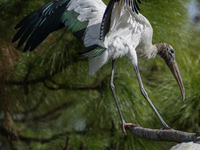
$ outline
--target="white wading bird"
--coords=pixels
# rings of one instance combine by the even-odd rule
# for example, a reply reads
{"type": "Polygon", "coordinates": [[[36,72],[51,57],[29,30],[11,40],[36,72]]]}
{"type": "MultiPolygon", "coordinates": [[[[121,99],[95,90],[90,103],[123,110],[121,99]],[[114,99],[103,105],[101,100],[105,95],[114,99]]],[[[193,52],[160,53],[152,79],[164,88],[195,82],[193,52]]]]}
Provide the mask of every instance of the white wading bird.
{"type": "MultiPolygon", "coordinates": [[[[126,55],[132,64],[135,70],[139,84],[141,92],[144,97],[149,103],[160,120],[162,124],[162,129],[170,129],[170,127],[166,124],[150,100],[144,88],[138,69],[138,58],[142,58],[148,60],[154,58],[157,54],[164,59],[178,83],[182,94],[182,98],[185,99],[185,95],[184,88],[177,64],[175,58],[175,53],[172,47],[165,43],[160,43],[152,45],[153,30],[150,23],[143,15],[139,13],[139,9],[135,0],[110,0],[110,1],[107,7],[101,0],[54,0],[31,13],[24,18],[16,25],[15,29],[20,28],[14,37],[13,42],[20,39],[17,48],[21,47],[26,42],[24,49],[24,51],[30,50],[31,52],[37,46],[52,32],[60,29],[65,26],[74,34],[74,36],[84,44],[87,47],[78,53],[88,57],[89,57],[89,74],[92,75],[100,68],[107,63],[110,58],[112,59],[112,69],[110,86],[121,118],[123,134],[125,131],[125,126],[135,126],[130,123],[126,123],[120,109],[115,92],[115,87],[113,83],[115,59],[126,55]]],[[[140,3],[140,0],[136,1],[140,3]]]]}

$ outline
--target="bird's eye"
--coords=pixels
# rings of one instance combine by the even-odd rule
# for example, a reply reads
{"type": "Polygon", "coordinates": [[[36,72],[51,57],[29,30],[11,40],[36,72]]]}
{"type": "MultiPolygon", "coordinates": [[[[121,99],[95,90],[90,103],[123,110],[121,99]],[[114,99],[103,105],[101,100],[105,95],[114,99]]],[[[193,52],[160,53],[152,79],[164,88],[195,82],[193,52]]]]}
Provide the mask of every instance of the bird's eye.
{"type": "Polygon", "coordinates": [[[172,49],[170,49],[170,51],[173,55],[174,54],[174,50],[172,49]]]}

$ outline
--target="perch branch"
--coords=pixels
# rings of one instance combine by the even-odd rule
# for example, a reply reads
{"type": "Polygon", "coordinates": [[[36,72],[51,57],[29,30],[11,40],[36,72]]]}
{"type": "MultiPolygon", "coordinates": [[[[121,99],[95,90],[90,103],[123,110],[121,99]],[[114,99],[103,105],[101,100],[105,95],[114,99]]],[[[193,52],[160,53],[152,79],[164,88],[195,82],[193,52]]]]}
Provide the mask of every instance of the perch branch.
{"type": "Polygon", "coordinates": [[[136,138],[138,138],[148,140],[161,141],[178,142],[184,142],[195,141],[198,137],[199,136],[198,133],[190,133],[177,130],[166,130],[152,129],[140,127],[128,127],[125,129],[127,129],[131,130],[134,134],[136,138]]]}

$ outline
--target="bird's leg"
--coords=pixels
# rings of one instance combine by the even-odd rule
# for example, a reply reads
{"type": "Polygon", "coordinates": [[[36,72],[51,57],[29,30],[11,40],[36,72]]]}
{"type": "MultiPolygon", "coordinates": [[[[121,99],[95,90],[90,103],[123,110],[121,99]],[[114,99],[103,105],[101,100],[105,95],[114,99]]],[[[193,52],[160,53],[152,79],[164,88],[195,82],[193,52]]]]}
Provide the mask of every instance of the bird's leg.
{"type": "Polygon", "coordinates": [[[117,98],[115,92],[115,87],[113,81],[114,77],[114,73],[115,59],[113,59],[112,62],[112,66],[111,79],[110,84],[111,90],[113,94],[117,108],[121,119],[122,125],[125,123],[126,123],[123,117],[119,104],[117,100],[117,98]]]}
{"type": "Polygon", "coordinates": [[[161,130],[164,129],[171,129],[165,122],[158,112],[153,104],[149,98],[147,93],[144,88],[143,85],[139,71],[137,65],[134,66],[135,69],[139,84],[141,92],[144,97],[148,102],[158,117],[162,124],[162,126],[161,130]]]}
{"type": "Polygon", "coordinates": [[[125,127],[137,127],[140,125],[136,125],[131,123],[126,123],[123,117],[119,104],[117,100],[117,98],[115,92],[115,87],[113,81],[114,77],[114,73],[115,59],[113,59],[112,62],[112,66],[111,79],[110,84],[111,90],[113,94],[117,108],[121,119],[122,127],[123,137],[125,132],[126,132],[125,127]]]}

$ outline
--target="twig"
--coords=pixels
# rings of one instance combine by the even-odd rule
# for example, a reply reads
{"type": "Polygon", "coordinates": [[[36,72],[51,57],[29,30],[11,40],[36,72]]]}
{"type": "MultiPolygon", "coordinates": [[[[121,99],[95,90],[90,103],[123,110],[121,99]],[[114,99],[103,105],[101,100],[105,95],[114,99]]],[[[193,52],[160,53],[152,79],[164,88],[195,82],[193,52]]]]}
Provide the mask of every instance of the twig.
{"type": "Polygon", "coordinates": [[[67,136],[66,143],[64,147],[63,143],[60,144],[62,148],[62,150],[67,150],[68,145],[69,141],[69,136],[67,136]]]}

